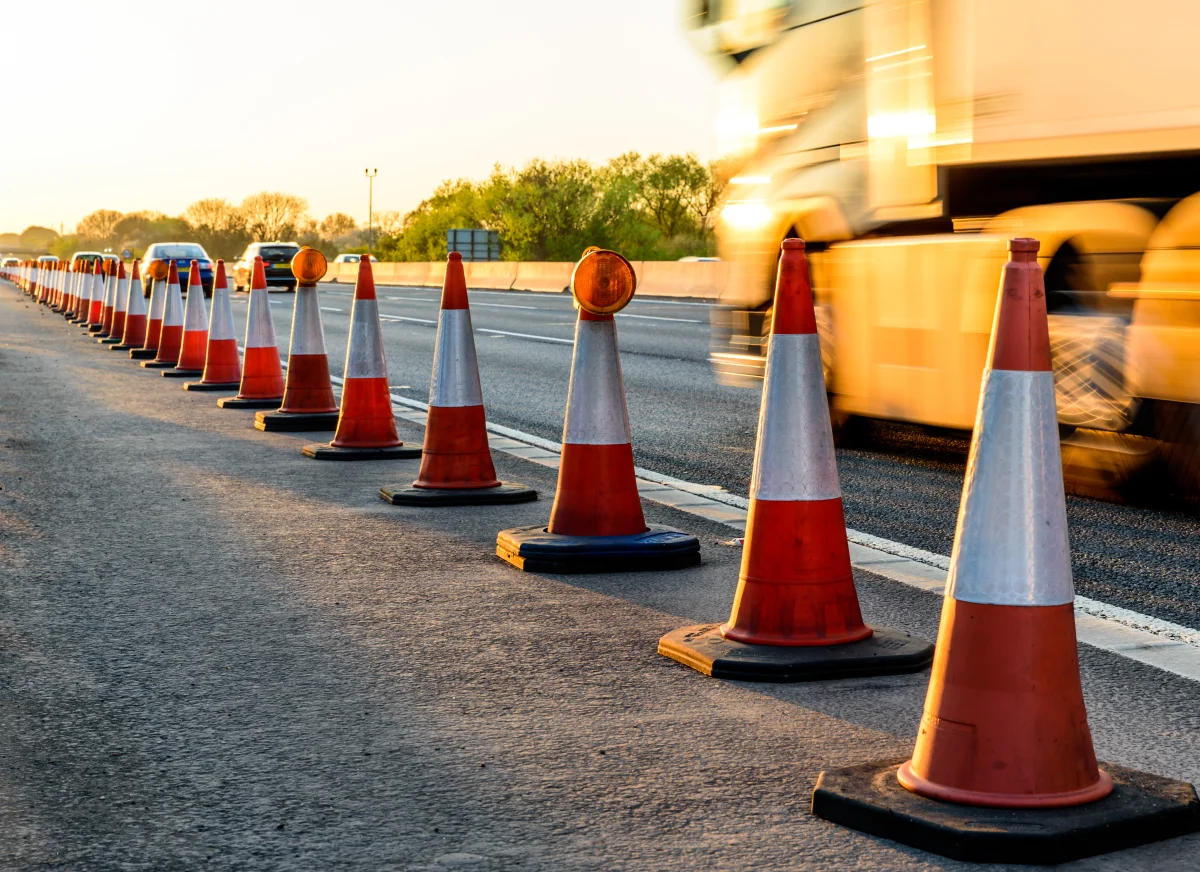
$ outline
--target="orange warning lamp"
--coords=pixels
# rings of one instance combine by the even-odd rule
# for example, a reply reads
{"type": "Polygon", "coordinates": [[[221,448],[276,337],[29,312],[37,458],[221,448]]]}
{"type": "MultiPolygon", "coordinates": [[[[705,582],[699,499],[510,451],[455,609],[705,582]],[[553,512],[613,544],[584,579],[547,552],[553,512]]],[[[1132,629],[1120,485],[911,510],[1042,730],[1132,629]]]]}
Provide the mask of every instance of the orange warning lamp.
{"type": "Polygon", "coordinates": [[[628,260],[616,252],[592,246],[585,250],[584,255],[576,265],[571,278],[571,287],[574,298],[582,308],[594,314],[611,314],[624,308],[630,301],[635,291],[637,280],[633,267],[628,260]]]}
{"type": "Polygon", "coordinates": [[[305,246],[291,259],[291,272],[301,284],[313,285],[320,281],[326,273],[328,264],[324,255],[317,249],[305,246]]]}
{"type": "Polygon", "coordinates": [[[169,270],[167,263],[163,260],[159,259],[155,259],[149,264],[148,271],[152,279],[158,281],[162,281],[167,278],[169,270]]]}

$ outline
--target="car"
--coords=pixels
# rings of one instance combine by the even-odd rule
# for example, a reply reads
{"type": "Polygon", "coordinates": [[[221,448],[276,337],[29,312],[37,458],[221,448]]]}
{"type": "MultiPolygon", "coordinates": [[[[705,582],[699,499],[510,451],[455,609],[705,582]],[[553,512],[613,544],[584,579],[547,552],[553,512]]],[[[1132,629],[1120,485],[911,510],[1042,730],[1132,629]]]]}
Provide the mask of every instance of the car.
{"type": "MultiPolygon", "coordinates": [[[[336,256],[333,262],[334,264],[347,263],[356,263],[360,262],[362,255],[355,253],[343,253],[336,256]]],[[[371,263],[379,263],[378,259],[372,255],[367,255],[371,263]]]]}
{"type": "Polygon", "coordinates": [[[78,251],[72,254],[70,262],[71,269],[75,270],[79,262],[85,262],[89,268],[94,265],[94,261],[104,259],[111,257],[100,252],[88,251],[78,251]]]}
{"type": "MultiPolygon", "coordinates": [[[[214,263],[201,244],[185,242],[161,242],[151,244],[146,250],[142,258],[143,266],[154,260],[175,261],[180,279],[181,289],[186,296],[191,260],[198,261],[201,283],[205,297],[211,297],[214,277],[214,263]]],[[[148,298],[151,292],[152,280],[147,269],[143,269],[141,278],[144,296],[148,298]]]]}
{"type": "Polygon", "coordinates": [[[266,282],[268,287],[281,286],[294,291],[296,286],[296,280],[290,269],[291,260],[301,247],[296,242],[251,242],[233,269],[233,282],[235,291],[250,290],[254,258],[260,255],[263,259],[266,282]]]}
{"type": "Polygon", "coordinates": [[[37,261],[39,264],[44,263],[52,263],[56,264],[59,262],[59,258],[57,256],[49,255],[42,255],[37,258],[37,261]]]}
{"type": "Polygon", "coordinates": [[[18,266],[21,262],[20,258],[10,256],[8,257],[4,257],[2,261],[0,261],[0,267],[6,268],[18,266]]]}

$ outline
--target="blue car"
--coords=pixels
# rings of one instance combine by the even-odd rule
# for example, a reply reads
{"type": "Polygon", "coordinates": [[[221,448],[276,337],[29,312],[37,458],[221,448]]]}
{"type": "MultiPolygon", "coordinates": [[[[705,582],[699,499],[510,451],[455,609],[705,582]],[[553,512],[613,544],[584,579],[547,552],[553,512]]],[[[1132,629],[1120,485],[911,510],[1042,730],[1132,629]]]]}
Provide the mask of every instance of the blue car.
{"type": "Polygon", "coordinates": [[[202,246],[196,243],[164,242],[150,244],[142,257],[141,278],[144,296],[149,297],[151,290],[151,280],[146,267],[153,260],[175,261],[177,267],[182,291],[186,295],[191,262],[194,258],[198,262],[204,297],[211,297],[214,277],[214,263],[202,246]]]}

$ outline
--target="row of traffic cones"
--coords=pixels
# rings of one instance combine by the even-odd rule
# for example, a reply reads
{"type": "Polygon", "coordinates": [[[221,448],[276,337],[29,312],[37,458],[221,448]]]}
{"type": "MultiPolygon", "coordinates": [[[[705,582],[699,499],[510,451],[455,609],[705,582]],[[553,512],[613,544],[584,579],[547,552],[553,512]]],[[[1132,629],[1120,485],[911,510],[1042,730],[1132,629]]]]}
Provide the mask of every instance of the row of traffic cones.
{"type": "MultiPolygon", "coordinates": [[[[1082,693],[1076,646],[1071,572],[1043,285],[1035,240],[1015,239],[1004,269],[936,648],[906,633],[864,623],[852,575],[804,244],[788,239],[781,254],[741,570],[728,622],[681,628],[661,638],[658,651],[709,676],[761,681],[795,681],[912,672],[933,664],[924,714],[912,757],[825,771],[813,791],[813,813],[848,826],[960,859],[1006,862],[1056,862],[1200,830],[1200,804],[1192,786],[1096,761],[1082,693]]],[[[629,263],[615,253],[589,249],[576,268],[572,286],[579,308],[556,497],[548,524],[503,531],[497,539],[497,555],[521,569],[559,572],[675,568],[699,563],[698,540],[679,531],[646,525],[638,495],[613,313],[631,299],[636,283],[629,263]]],[[[461,259],[452,253],[442,296],[421,472],[413,485],[380,491],[390,503],[450,505],[481,495],[535,499],[536,493],[498,481],[491,461],[461,259]]],[[[333,443],[303,449],[310,457],[371,458],[401,447],[392,414],[370,261],[362,259],[357,282],[341,407],[333,443]]],[[[247,346],[264,349],[249,390],[244,373],[240,395],[281,390],[279,412],[259,415],[260,430],[294,415],[331,415],[332,398],[314,285],[324,271],[318,255],[304,255],[314,263],[294,267],[305,293],[298,293],[292,335],[293,357],[309,357],[282,382],[260,264],[256,264],[247,346]]]]}

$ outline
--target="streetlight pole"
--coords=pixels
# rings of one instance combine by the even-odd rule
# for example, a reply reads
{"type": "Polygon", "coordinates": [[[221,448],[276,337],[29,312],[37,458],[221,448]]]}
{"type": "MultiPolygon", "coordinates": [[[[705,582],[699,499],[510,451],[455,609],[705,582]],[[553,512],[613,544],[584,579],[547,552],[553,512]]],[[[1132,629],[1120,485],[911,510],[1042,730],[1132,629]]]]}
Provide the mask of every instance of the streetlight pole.
{"type": "Polygon", "coordinates": [[[364,173],[369,181],[369,201],[368,224],[368,255],[370,255],[373,238],[373,180],[378,171],[377,168],[369,170],[364,169],[364,173]]]}

